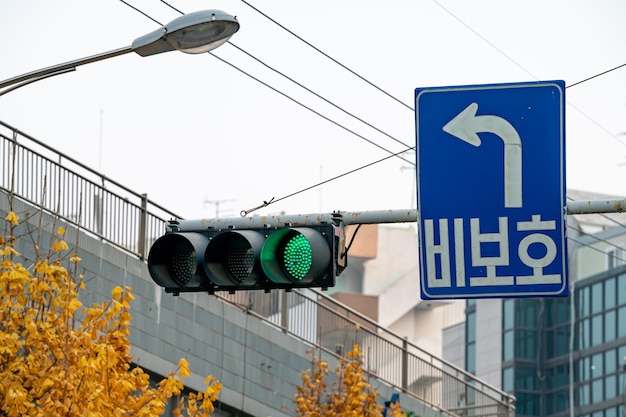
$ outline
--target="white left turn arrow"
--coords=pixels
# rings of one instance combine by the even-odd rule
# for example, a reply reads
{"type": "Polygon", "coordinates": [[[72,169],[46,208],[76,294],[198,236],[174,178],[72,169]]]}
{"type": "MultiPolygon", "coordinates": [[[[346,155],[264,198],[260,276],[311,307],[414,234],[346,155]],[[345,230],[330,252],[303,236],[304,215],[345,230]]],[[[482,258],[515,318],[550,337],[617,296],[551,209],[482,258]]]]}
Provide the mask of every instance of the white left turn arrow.
{"type": "Polygon", "coordinates": [[[504,143],[504,203],[505,207],[517,208],[522,207],[522,149],[521,138],[513,126],[504,118],[492,115],[485,115],[477,116],[478,104],[472,103],[442,127],[444,131],[476,147],[482,143],[478,133],[492,133],[501,138],[504,143]]]}

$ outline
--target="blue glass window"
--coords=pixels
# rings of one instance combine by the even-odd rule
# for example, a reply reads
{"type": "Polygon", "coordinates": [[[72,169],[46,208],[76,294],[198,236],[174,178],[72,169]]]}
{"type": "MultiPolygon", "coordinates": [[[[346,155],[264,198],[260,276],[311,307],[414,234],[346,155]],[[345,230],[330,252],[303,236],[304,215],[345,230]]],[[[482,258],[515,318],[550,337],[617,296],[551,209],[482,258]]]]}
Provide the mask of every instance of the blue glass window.
{"type": "Polygon", "coordinates": [[[626,274],[621,274],[618,278],[618,288],[617,290],[618,302],[621,306],[626,304],[626,274]]]}
{"type": "Polygon", "coordinates": [[[591,334],[590,325],[590,319],[584,319],[579,322],[579,349],[585,349],[590,347],[591,334]]]}
{"type": "Polygon", "coordinates": [[[591,326],[592,335],[591,341],[591,345],[594,346],[601,344],[604,341],[602,336],[603,330],[602,315],[600,314],[592,317],[591,326]]]}
{"type": "Polygon", "coordinates": [[[605,332],[604,337],[606,343],[616,338],[616,314],[615,310],[605,312],[604,321],[605,332]]]}
{"type": "Polygon", "coordinates": [[[601,312],[603,308],[603,297],[602,282],[598,282],[592,286],[591,312],[593,314],[601,312]]]}
{"type": "Polygon", "coordinates": [[[590,296],[589,298],[590,291],[590,287],[584,287],[579,290],[578,297],[578,314],[580,318],[590,315],[590,296]]]}
{"type": "Polygon", "coordinates": [[[590,404],[590,388],[589,384],[581,384],[579,388],[579,405],[582,406],[590,404]]]}
{"type": "Polygon", "coordinates": [[[608,374],[617,372],[616,352],[614,349],[610,349],[612,350],[609,350],[604,353],[605,357],[604,363],[605,373],[608,374]]]}
{"type": "Polygon", "coordinates": [[[626,306],[618,308],[618,320],[617,318],[618,326],[618,337],[625,337],[626,335],[626,306]]]}
{"type": "Polygon", "coordinates": [[[617,395],[617,384],[616,375],[610,375],[605,378],[605,398],[608,400],[616,397],[617,395]]]}
{"type": "Polygon", "coordinates": [[[616,295],[616,278],[610,278],[605,281],[604,286],[604,297],[605,309],[610,309],[615,307],[616,295]]]}

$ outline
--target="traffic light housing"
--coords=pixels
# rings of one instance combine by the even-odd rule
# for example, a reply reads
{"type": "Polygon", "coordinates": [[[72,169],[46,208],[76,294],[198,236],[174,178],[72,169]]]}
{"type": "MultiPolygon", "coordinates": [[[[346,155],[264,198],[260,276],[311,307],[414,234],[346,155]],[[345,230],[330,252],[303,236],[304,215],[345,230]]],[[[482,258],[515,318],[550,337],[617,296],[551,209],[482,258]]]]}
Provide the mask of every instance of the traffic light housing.
{"type": "Polygon", "coordinates": [[[324,289],[334,286],[337,267],[337,245],[334,226],[326,224],[312,226],[221,230],[215,229],[192,231],[170,231],[155,241],[148,254],[148,268],[152,279],[169,293],[192,292],[206,292],[248,290],[262,290],[318,287],[324,289]]]}

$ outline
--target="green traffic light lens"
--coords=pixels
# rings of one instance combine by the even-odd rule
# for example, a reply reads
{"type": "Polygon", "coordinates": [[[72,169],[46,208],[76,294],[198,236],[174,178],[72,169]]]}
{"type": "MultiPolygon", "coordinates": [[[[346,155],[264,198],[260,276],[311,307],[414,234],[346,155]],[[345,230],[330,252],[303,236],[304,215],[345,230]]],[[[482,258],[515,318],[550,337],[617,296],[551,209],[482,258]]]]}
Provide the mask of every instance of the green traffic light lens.
{"type": "Polygon", "coordinates": [[[312,251],[311,246],[306,237],[301,234],[297,234],[288,240],[285,246],[283,254],[283,264],[286,271],[294,280],[302,280],[308,273],[312,265],[312,251]]]}

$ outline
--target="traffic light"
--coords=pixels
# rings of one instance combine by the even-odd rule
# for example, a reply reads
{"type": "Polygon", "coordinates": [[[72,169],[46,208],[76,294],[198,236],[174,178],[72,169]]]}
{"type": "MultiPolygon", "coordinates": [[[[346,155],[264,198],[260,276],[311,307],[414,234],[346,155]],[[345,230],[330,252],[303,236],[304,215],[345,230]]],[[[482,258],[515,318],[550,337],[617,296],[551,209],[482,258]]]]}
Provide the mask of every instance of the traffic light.
{"type": "Polygon", "coordinates": [[[170,231],[155,241],[148,254],[148,269],[153,280],[167,292],[177,295],[181,292],[206,292],[248,290],[262,290],[318,287],[324,289],[334,286],[336,273],[337,247],[334,225],[326,224],[312,226],[222,230],[212,229],[193,231],[170,231]]]}

